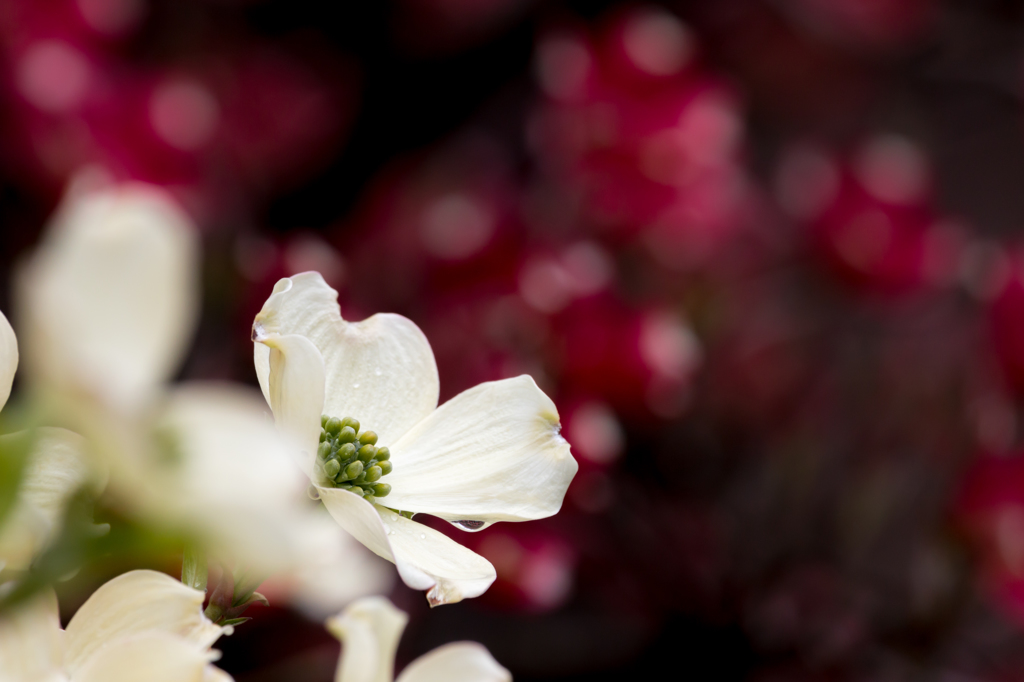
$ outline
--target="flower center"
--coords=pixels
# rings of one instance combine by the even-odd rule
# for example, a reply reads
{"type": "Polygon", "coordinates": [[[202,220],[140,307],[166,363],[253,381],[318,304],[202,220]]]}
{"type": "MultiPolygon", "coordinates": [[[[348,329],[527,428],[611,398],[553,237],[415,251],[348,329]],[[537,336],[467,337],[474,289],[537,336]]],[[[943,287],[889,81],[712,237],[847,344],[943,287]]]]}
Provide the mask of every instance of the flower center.
{"type": "Polygon", "coordinates": [[[318,448],[316,466],[318,478],[323,486],[345,489],[369,499],[387,496],[391,491],[390,484],[378,482],[380,478],[392,471],[389,448],[376,446],[378,435],[372,431],[360,431],[360,423],[352,417],[339,418],[322,415],[320,441],[318,448]]]}

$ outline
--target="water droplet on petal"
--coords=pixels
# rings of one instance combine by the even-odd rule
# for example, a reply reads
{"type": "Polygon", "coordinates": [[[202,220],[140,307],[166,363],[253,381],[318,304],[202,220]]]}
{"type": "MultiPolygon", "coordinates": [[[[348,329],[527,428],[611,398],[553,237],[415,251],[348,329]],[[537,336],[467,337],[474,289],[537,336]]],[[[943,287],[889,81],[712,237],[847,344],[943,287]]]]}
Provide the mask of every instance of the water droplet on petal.
{"type": "Polygon", "coordinates": [[[423,533],[421,533],[419,537],[421,538],[419,539],[426,539],[426,535],[423,533]]]}
{"type": "Polygon", "coordinates": [[[382,375],[382,371],[381,368],[377,367],[374,372],[376,376],[380,376],[382,375]]]}
{"type": "Polygon", "coordinates": [[[458,520],[453,523],[469,530],[477,530],[483,527],[484,522],[479,520],[458,520]]]}

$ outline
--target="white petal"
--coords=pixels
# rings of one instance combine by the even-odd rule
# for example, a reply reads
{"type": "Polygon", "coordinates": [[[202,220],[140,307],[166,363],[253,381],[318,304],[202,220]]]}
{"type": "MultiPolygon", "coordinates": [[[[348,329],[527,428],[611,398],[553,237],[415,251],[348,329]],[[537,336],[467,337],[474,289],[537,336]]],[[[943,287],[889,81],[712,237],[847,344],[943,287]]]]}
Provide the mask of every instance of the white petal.
{"type": "MultiPolygon", "coordinates": [[[[209,662],[213,655],[186,640],[164,632],[147,632],[115,640],[92,655],[72,674],[71,682],[194,682],[200,682],[209,666],[209,662]]],[[[229,679],[226,673],[220,672],[229,679]]]]}
{"type": "Polygon", "coordinates": [[[460,528],[478,530],[495,521],[520,521],[548,517],[558,512],[567,488],[579,466],[570,454],[569,444],[561,437],[557,408],[528,375],[481,384],[454,397],[413,428],[391,448],[394,471],[384,480],[393,487],[386,503],[393,508],[431,514],[453,522],[463,520],[484,522],[460,528]]]}
{"type": "Polygon", "coordinates": [[[306,499],[304,493],[309,481],[293,463],[297,445],[277,430],[260,392],[235,385],[189,382],[176,387],[163,402],[153,407],[153,414],[139,419],[119,419],[115,412],[94,409],[90,414],[88,437],[110,464],[109,494],[140,520],[173,528],[207,544],[223,560],[237,561],[263,573],[288,569],[294,561],[292,533],[306,499]]]}
{"type": "Polygon", "coordinates": [[[153,186],[133,183],[68,197],[51,222],[43,244],[18,273],[17,284],[18,319],[26,365],[35,375],[60,388],[82,390],[106,399],[123,408],[134,408],[175,372],[191,338],[196,320],[198,285],[198,239],[192,222],[167,193],[153,186]]]}
{"type": "Polygon", "coordinates": [[[337,612],[343,607],[359,597],[390,592],[394,582],[394,572],[383,560],[376,556],[341,528],[323,509],[318,507],[312,510],[309,518],[296,533],[298,559],[294,570],[275,577],[261,585],[260,590],[275,604],[278,598],[290,602],[313,620],[319,620],[337,612]]]}
{"type": "Polygon", "coordinates": [[[0,569],[6,568],[20,571],[28,568],[32,560],[50,539],[51,528],[40,511],[26,504],[17,503],[9,513],[2,528],[0,528],[0,569]]]}
{"type": "Polygon", "coordinates": [[[361,497],[340,489],[318,488],[320,496],[329,512],[342,527],[376,554],[394,563],[404,583],[413,589],[428,590],[427,597],[432,606],[456,602],[481,595],[496,579],[495,569],[487,560],[435,530],[379,506],[370,504],[361,497]]]}
{"type": "Polygon", "coordinates": [[[72,674],[92,656],[116,639],[144,633],[155,632],[174,635],[189,643],[196,650],[207,650],[221,634],[223,630],[204,616],[201,610],[205,593],[186,586],[165,574],[149,570],[134,570],[108,581],[89,597],[70,621],[66,629],[66,648],[65,668],[72,674]]]}
{"type": "MultiPolygon", "coordinates": [[[[254,322],[254,335],[297,334],[309,338],[322,353],[326,370],[326,395],[324,413],[338,417],[354,417],[360,421],[362,428],[377,432],[382,445],[389,445],[436,407],[439,393],[439,380],[435,361],[428,341],[419,328],[407,318],[392,314],[378,314],[356,324],[342,320],[337,300],[337,292],[326,284],[318,272],[308,272],[280,280],[254,322]]],[[[255,362],[259,381],[269,399],[269,364],[266,351],[256,347],[255,362]]]]}
{"type": "Polygon", "coordinates": [[[201,682],[233,682],[233,678],[229,674],[213,665],[207,665],[203,672],[201,682]]]}
{"type": "Polygon", "coordinates": [[[60,624],[56,597],[52,591],[45,591],[0,618],[0,680],[7,682],[57,682],[65,679],[61,671],[63,657],[60,624]]]}
{"type": "MultiPolygon", "coordinates": [[[[85,440],[77,434],[62,428],[43,427],[37,430],[18,495],[15,509],[0,531],[0,556],[9,568],[25,569],[36,553],[43,549],[59,530],[66,502],[81,486],[94,477],[87,458],[85,440]]],[[[5,439],[27,437],[27,432],[0,437],[0,441],[5,439]]]]}
{"type": "Polygon", "coordinates": [[[213,665],[207,665],[203,672],[201,682],[233,682],[233,678],[229,674],[213,665]]]}
{"type": "Polygon", "coordinates": [[[511,682],[512,678],[511,673],[496,661],[484,646],[474,642],[456,642],[439,647],[418,658],[408,665],[395,682],[511,682]]]}
{"type": "Polygon", "coordinates": [[[327,620],[326,628],[343,643],[334,682],[391,682],[395,656],[400,638],[408,619],[405,613],[394,607],[388,599],[381,597],[367,597],[354,602],[341,613],[327,620]]]}
{"type": "Polygon", "coordinates": [[[321,415],[323,411],[325,390],[324,361],[319,351],[309,339],[299,335],[271,336],[254,336],[254,341],[270,349],[269,401],[278,426],[295,438],[301,446],[297,454],[300,467],[307,476],[312,476],[313,464],[321,430],[321,415]]]}
{"type": "Polygon", "coordinates": [[[144,473],[144,490],[138,486],[131,492],[146,496],[140,503],[154,506],[154,512],[179,523],[184,523],[217,546],[217,551],[264,573],[284,570],[293,566],[296,528],[302,523],[307,479],[293,463],[298,445],[277,430],[257,391],[225,384],[193,382],[180,385],[169,395],[157,431],[171,438],[172,460],[156,458],[144,473]]]}
{"type": "Polygon", "coordinates": [[[0,311],[0,410],[5,405],[10,394],[14,377],[18,364],[18,348],[16,336],[6,317],[0,311]]]}

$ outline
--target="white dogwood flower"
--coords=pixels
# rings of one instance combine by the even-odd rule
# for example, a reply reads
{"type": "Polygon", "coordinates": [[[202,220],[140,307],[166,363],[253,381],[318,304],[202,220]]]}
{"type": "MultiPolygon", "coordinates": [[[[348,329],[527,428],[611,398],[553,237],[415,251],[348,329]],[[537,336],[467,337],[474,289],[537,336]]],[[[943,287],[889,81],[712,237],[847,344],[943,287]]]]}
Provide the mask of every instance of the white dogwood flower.
{"type": "Polygon", "coordinates": [[[63,631],[60,627],[57,601],[53,592],[43,592],[0,616],[0,678],[6,682],[181,682],[228,682],[233,678],[210,663],[220,655],[210,647],[226,631],[205,617],[202,612],[204,593],[186,586],[164,574],[148,570],[135,570],[114,578],[102,586],[82,605],[63,631]]]}
{"type": "Polygon", "coordinates": [[[408,518],[415,512],[441,517],[462,530],[479,530],[496,521],[525,521],[555,515],[577,467],[562,436],[556,407],[528,375],[477,385],[438,407],[439,377],[430,344],[412,321],[395,314],[377,314],[358,324],[342,320],[335,291],[314,271],[280,280],[253,324],[254,356],[258,379],[280,427],[302,443],[297,452],[300,467],[311,479],[320,498],[339,524],[375,553],[395,563],[405,584],[425,591],[432,606],[482,594],[496,578],[492,564],[441,533],[408,518]]]}
{"type": "MultiPolygon", "coordinates": [[[[368,597],[353,603],[337,616],[328,619],[326,628],[344,644],[335,675],[335,682],[392,682],[395,655],[400,637],[409,618],[384,597],[368,597]]],[[[439,647],[411,662],[394,682],[511,682],[512,675],[492,657],[485,647],[475,642],[456,642],[439,647]]]]}

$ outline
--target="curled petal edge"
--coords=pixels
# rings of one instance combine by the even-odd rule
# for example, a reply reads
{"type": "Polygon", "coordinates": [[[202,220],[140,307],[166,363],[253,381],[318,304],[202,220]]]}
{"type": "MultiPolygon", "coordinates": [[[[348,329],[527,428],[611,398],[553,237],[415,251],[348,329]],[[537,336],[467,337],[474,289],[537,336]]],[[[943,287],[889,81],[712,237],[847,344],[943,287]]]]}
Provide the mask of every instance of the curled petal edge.
{"type": "Polygon", "coordinates": [[[452,540],[442,533],[378,505],[371,504],[361,497],[345,490],[318,486],[320,497],[333,518],[348,532],[377,555],[394,563],[404,583],[414,589],[427,591],[427,599],[432,607],[482,595],[496,579],[495,569],[486,559],[452,540]]]}
{"type": "Polygon", "coordinates": [[[325,384],[324,361],[318,349],[309,339],[299,335],[265,335],[257,323],[253,329],[253,341],[270,348],[269,402],[278,427],[299,442],[299,465],[307,476],[311,476],[321,428],[320,419],[324,404],[325,384]]]}
{"type": "MultiPolygon", "coordinates": [[[[407,318],[392,313],[379,313],[357,323],[342,319],[336,293],[317,272],[303,272],[278,281],[253,324],[254,341],[260,336],[298,335],[309,339],[320,352],[325,366],[326,388],[323,412],[338,417],[353,417],[377,433],[384,443],[396,442],[406,431],[436,408],[439,394],[439,376],[429,341],[417,325],[407,318]]],[[[273,384],[270,375],[270,354],[265,347],[257,346],[254,350],[255,369],[262,389],[269,400],[273,384]]]]}

